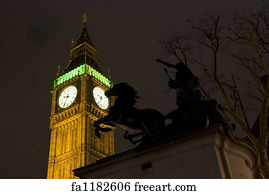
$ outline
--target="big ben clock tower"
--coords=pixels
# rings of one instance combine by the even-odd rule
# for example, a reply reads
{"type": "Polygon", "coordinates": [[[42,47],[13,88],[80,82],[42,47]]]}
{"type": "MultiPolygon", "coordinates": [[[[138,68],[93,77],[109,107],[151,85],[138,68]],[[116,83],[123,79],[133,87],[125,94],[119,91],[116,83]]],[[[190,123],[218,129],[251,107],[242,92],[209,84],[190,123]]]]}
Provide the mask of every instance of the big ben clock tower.
{"type": "Polygon", "coordinates": [[[50,128],[51,132],[48,165],[47,178],[76,178],[72,170],[92,163],[101,158],[114,154],[114,131],[102,134],[101,139],[95,137],[93,124],[97,119],[106,115],[113,101],[111,98],[107,98],[104,94],[105,91],[112,87],[112,82],[107,78],[104,75],[97,59],[97,52],[88,34],[86,26],[87,22],[87,17],[84,12],[83,19],[83,28],[80,36],[76,43],[72,46],[70,53],[70,61],[64,71],[59,74],[54,82],[52,93],[52,99],[50,123],[50,128]]]}

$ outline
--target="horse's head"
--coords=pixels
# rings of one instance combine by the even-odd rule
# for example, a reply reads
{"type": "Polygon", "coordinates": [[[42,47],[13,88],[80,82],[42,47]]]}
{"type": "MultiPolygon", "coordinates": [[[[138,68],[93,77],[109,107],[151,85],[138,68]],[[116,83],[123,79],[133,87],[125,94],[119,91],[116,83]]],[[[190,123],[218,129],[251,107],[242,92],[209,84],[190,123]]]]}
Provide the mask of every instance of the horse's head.
{"type": "Polygon", "coordinates": [[[118,96],[120,92],[120,86],[119,88],[117,83],[116,85],[115,85],[110,89],[105,92],[105,95],[108,97],[114,96],[118,96]]]}
{"type": "Polygon", "coordinates": [[[138,98],[137,93],[134,88],[129,85],[126,83],[124,83],[122,82],[115,85],[110,89],[105,92],[105,95],[108,97],[112,96],[116,96],[121,98],[122,96],[122,99],[130,100],[134,103],[133,104],[136,102],[135,98],[138,98]]]}

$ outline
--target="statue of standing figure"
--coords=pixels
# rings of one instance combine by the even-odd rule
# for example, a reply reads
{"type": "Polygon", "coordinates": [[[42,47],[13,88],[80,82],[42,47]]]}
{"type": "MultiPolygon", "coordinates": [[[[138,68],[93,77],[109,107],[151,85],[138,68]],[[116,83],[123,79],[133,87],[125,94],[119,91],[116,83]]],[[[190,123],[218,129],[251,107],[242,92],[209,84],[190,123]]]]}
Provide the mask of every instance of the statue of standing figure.
{"type": "Polygon", "coordinates": [[[177,93],[177,98],[176,103],[177,101],[177,106],[182,108],[186,105],[186,101],[200,101],[201,99],[201,94],[199,88],[199,80],[191,71],[186,65],[180,62],[175,65],[165,62],[159,59],[156,60],[161,63],[166,66],[166,67],[175,69],[176,71],[175,79],[173,80],[170,76],[166,68],[164,68],[164,69],[167,74],[169,78],[169,83],[168,81],[169,86],[171,89],[175,89],[177,93]]]}
{"type": "Polygon", "coordinates": [[[195,129],[203,128],[208,126],[210,121],[210,113],[215,110],[217,102],[214,100],[210,100],[206,101],[202,99],[201,93],[199,89],[199,80],[184,63],[180,62],[175,65],[168,63],[159,59],[156,61],[161,63],[168,68],[172,68],[176,70],[175,78],[173,80],[165,67],[164,71],[168,74],[169,79],[168,84],[171,89],[175,89],[177,94],[176,105],[177,103],[178,108],[171,112],[166,115],[166,119],[170,119],[173,121],[168,128],[173,133],[182,134],[188,131],[195,129]]]}

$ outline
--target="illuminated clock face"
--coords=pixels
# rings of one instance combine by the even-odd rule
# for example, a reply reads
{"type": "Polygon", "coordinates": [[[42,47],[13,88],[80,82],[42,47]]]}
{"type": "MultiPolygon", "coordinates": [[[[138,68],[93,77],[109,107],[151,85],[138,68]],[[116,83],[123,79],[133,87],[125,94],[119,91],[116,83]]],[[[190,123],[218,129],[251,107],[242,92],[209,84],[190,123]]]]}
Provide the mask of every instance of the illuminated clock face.
{"type": "Polygon", "coordinates": [[[99,87],[95,87],[93,90],[93,96],[98,106],[102,109],[107,109],[109,105],[109,101],[107,97],[106,98],[104,90],[99,87]]]}
{"type": "Polygon", "coordinates": [[[62,108],[66,108],[70,106],[74,101],[77,95],[77,88],[74,86],[69,86],[63,90],[60,95],[58,102],[60,107],[62,108]]]}

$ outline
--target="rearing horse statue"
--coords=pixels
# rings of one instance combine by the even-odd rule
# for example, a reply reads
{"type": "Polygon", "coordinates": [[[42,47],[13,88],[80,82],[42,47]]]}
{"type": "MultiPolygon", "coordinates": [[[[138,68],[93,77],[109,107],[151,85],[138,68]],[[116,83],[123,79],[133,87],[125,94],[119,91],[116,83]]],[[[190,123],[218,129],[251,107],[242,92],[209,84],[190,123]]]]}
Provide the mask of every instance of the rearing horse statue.
{"type": "Polygon", "coordinates": [[[162,129],[164,129],[164,117],[161,113],[156,110],[152,109],[136,109],[134,106],[136,102],[136,98],[138,98],[137,93],[131,86],[126,83],[119,83],[104,93],[108,97],[112,96],[116,96],[117,98],[114,104],[110,109],[108,115],[94,122],[96,136],[100,138],[100,131],[104,132],[108,132],[112,130],[110,127],[101,127],[100,124],[104,124],[108,126],[113,126],[117,125],[126,130],[127,130],[124,136],[124,138],[129,140],[131,143],[136,144],[137,142],[144,141],[142,142],[149,140],[159,134],[162,129]],[[132,130],[140,131],[134,134],[127,134],[132,130]],[[137,139],[138,136],[142,136],[143,138],[137,139]]]}

